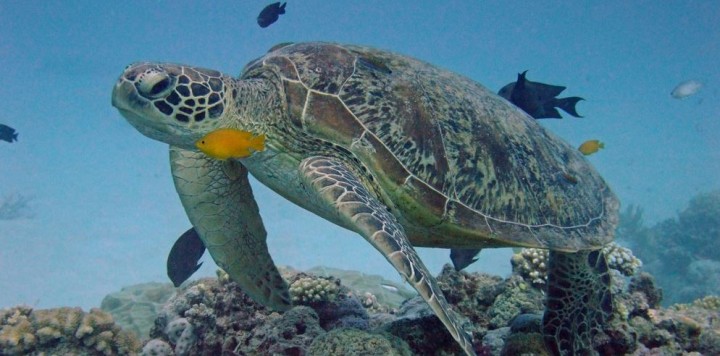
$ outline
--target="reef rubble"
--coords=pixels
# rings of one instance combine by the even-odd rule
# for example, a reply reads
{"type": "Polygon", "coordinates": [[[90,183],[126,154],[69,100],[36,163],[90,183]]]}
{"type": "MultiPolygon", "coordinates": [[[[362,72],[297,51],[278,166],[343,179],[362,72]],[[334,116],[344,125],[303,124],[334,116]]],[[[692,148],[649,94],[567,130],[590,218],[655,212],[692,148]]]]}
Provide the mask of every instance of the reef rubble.
{"type": "MultiPolygon", "coordinates": [[[[138,291],[139,286],[124,289],[124,294],[131,290],[133,297],[113,296],[104,303],[115,313],[132,313],[132,318],[117,315],[114,319],[134,321],[124,330],[114,322],[111,314],[95,308],[88,313],[76,308],[60,308],[43,311],[21,306],[0,310],[0,354],[58,354],[70,350],[78,354],[103,355],[264,355],[268,354],[299,355],[355,354],[372,355],[462,355],[461,351],[425,303],[402,286],[388,288],[391,284],[375,278],[370,285],[355,283],[352,271],[342,271],[349,286],[331,272],[322,275],[287,269],[281,271],[289,283],[295,307],[284,313],[274,312],[254,302],[221,270],[216,278],[200,278],[170,292],[163,285],[145,284],[150,292],[138,291]],[[373,294],[383,292],[402,294],[404,302],[399,305],[385,305],[373,294]],[[131,326],[137,324],[152,325],[145,335],[134,335],[147,327],[131,326]],[[154,316],[147,312],[151,304],[159,311],[154,316]],[[141,313],[131,305],[135,302],[144,306],[141,313]]],[[[609,324],[595,340],[595,350],[600,354],[625,355],[720,355],[720,298],[709,296],[690,303],[661,308],[662,293],[656,286],[652,276],[639,270],[640,262],[626,249],[614,248],[616,261],[613,274],[614,314],[609,324]]],[[[541,266],[542,260],[530,264],[515,263],[514,273],[507,278],[481,273],[456,272],[448,263],[438,277],[438,283],[455,311],[473,334],[478,355],[549,355],[542,342],[541,323],[544,299],[543,283],[538,283],[539,274],[531,273],[527,266],[541,266]]],[[[522,263],[523,255],[538,258],[533,252],[521,251],[513,259],[522,263]]]]}

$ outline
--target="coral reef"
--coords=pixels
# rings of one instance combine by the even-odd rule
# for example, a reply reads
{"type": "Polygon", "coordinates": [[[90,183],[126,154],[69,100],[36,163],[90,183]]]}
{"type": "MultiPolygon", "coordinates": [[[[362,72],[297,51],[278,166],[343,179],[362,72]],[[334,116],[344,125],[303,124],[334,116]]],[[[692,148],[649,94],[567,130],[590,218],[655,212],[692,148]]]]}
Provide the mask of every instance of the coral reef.
{"type": "Polygon", "coordinates": [[[346,287],[341,285],[339,280],[331,277],[319,277],[309,274],[285,269],[281,272],[289,282],[293,298],[296,306],[282,314],[271,311],[253,301],[223,272],[219,271],[217,279],[207,278],[190,283],[169,300],[158,315],[150,334],[153,339],[153,349],[164,348],[163,343],[172,348],[175,355],[214,355],[223,353],[238,354],[306,354],[311,342],[317,337],[333,329],[350,327],[360,329],[369,329],[369,316],[359,299],[346,287]]]}
{"type": "Polygon", "coordinates": [[[620,225],[617,231],[617,238],[629,246],[645,263],[644,269],[657,278],[659,284],[665,288],[665,305],[676,303],[686,303],[706,295],[720,294],[720,190],[696,195],[690,200],[687,208],[679,213],[677,217],[664,220],[648,228],[643,226],[642,209],[630,206],[620,215],[620,225]]]}
{"type": "Polygon", "coordinates": [[[409,356],[413,354],[406,343],[400,339],[392,335],[386,334],[372,333],[351,328],[343,328],[333,330],[315,339],[308,350],[308,355],[312,356],[339,355],[377,355],[400,356],[409,356]]]}
{"type": "Polygon", "coordinates": [[[492,305],[488,310],[487,313],[490,318],[489,326],[494,329],[495,328],[506,326],[518,315],[528,313],[542,313],[544,309],[544,294],[540,291],[528,285],[518,276],[511,276],[508,280],[504,281],[503,291],[497,296],[492,305]]]}
{"type": "Polygon", "coordinates": [[[86,313],[79,308],[71,308],[67,307],[43,310],[37,310],[24,306],[17,306],[12,308],[0,310],[0,355],[25,354],[77,354],[100,355],[124,355],[137,353],[140,349],[140,343],[132,333],[123,330],[115,324],[111,315],[95,307],[86,313]]]}
{"type": "MultiPolygon", "coordinates": [[[[518,275],[536,287],[543,288],[547,278],[547,263],[549,254],[548,250],[532,248],[524,248],[512,256],[511,261],[513,269],[513,273],[518,275]]],[[[612,241],[602,249],[607,259],[608,266],[626,276],[633,276],[642,266],[641,260],[634,256],[631,250],[623,247],[612,241]]]]}
{"type": "Polygon", "coordinates": [[[323,277],[333,277],[342,281],[343,285],[348,287],[355,295],[360,296],[364,305],[379,312],[390,312],[397,309],[404,301],[417,295],[415,291],[407,287],[401,283],[396,283],[385,279],[378,275],[370,275],[354,271],[321,266],[312,268],[306,273],[323,277]]]}
{"type": "Polygon", "coordinates": [[[520,275],[524,279],[537,287],[543,287],[547,279],[547,263],[549,256],[549,250],[530,248],[524,248],[512,256],[511,261],[513,273],[520,275]]]}
{"type": "Polygon", "coordinates": [[[414,354],[429,354],[431,349],[433,353],[457,354],[462,351],[452,337],[432,311],[422,299],[418,296],[406,301],[400,308],[396,317],[390,320],[385,324],[377,328],[377,330],[391,334],[401,339],[407,344],[414,354]]]}
{"type": "MultiPolygon", "coordinates": [[[[0,311],[0,354],[74,354],[107,355],[133,354],[152,355],[254,355],[267,354],[300,355],[352,354],[375,355],[459,355],[463,352],[425,302],[418,296],[407,299],[397,308],[378,308],[371,292],[359,294],[338,278],[284,269],[280,272],[297,291],[296,306],[283,313],[274,312],[254,302],[221,271],[216,278],[205,278],[189,283],[167,300],[157,315],[147,341],[142,348],[130,332],[120,330],[110,315],[95,308],[88,313],[74,307],[47,311],[34,311],[28,307],[17,307],[0,311]]],[[[688,304],[679,304],[666,309],[661,307],[662,294],[651,275],[643,272],[627,278],[617,269],[613,276],[614,315],[594,341],[595,353],[616,355],[720,354],[720,297],[707,297],[688,304]]],[[[518,274],[505,278],[479,273],[457,272],[448,263],[438,277],[438,285],[446,295],[452,310],[472,334],[478,355],[513,355],[524,354],[547,355],[542,336],[543,291],[518,274]]],[[[628,256],[626,251],[618,249],[615,256],[628,256]]],[[[146,298],[137,298],[139,304],[146,298]]]]}
{"type": "Polygon", "coordinates": [[[337,296],[338,290],[338,286],[330,280],[323,278],[318,278],[304,277],[296,280],[289,286],[289,290],[293,303],[306,304],[325,301],[332,301],[337,296]]]}
{"type": "Polygon", "coordinates": [[[253,330],[249,338],[238,344],[234,351],[236,354],[280,354],[284,355],[293,354],[300,354],[307,350],[316,338],[325,334],[325,330],[320,327],[319,318],[312,308],[301,306],[292,308],[281,316],[277,315],[272,316],[266,323],[253,330]]]}

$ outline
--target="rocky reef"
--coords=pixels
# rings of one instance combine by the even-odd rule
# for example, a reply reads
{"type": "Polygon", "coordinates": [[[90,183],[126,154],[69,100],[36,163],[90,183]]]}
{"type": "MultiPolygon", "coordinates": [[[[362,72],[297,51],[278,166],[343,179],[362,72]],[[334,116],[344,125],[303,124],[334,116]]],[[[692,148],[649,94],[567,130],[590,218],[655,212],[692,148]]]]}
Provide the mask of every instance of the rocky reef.
{"type": "MultiPolygon", "coordinates": [[[[117,320],[133,320],[124,332],[108,313],[93,308],[88,314],[76,308],[63,308],[46,311],[17,307],[0,311],[0,355],[24,354],[159,355],[318,355],[351,354],[374,355],[461,355],[462,351],[422,299],[401,286],[393,286],[391,282],[349,271],[314,269],[319,274],[282,269],[283,278],[287,278],[295,307],[283,313],[274,312],[254,302],[223,272],[219,270],[217,278],[205,278],[191,282],[171,292],[163,285],[149,284],[127,288],[106,298],[104,304],[115,312],[117,320]],[[404,295],[401,305],[388,305],[379,300],[391,300],[391,294],[404,295]],[[135,337],[139,324],[152,325],[146,334],[135,337]],[[159,308],[155,314],[147,313],[148,303],[159,308]],[[374,293],[392,293],[379,299],[374,293]],[[145,307],[139,309],[131,307],[134,302],[145,307]]],[[[720,355],[720,297],[705,297],[690,303],[661,308],[662,293],[649,273],[639,271],[640,261],[627,249],[613,244],[606,250],[613,272],[614,315],[604,330],[594,341],[594,349],[601,354],[624,355],[673,355],[677,354],[720,355]]],[[[525,250],[514,255],[514,273],[506,278],[480,273],[457,272],[447,264],[438,277],[438,283],[454,310],[472,333],[477,353],[481,355],[550,355],[544,346],[541,330],[542,312],[544,308],[544,284],[537,281],[542,275],[536,273],[543,263],[541,255],[525,250]]]]}
{"type": "Polygon", "coordinates": [[[720,295],[720,190],[711,192],[698,194],[690,200],[687,208],[678,213],[677,217],[664,220],[650,227],[644,227],[643,210],[636,206],[630,206],[620,215],[620,225],[617,232],[617,239],[631,248],[645,263],[644,270],[656,277],[659,285],[665,288],[664,306],[668,306],[675,303],[689,303],[705,295],[720,295]]]}

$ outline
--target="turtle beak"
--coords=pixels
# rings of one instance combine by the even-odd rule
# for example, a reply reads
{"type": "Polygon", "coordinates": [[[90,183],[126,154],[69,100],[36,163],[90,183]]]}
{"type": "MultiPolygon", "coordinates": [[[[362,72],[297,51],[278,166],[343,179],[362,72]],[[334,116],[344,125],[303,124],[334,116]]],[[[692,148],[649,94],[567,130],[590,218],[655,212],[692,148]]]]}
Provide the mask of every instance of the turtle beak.
{"type": "Polygon", "coordinates": [[[152,139],[182,147],[187,146],[186,142],[180,138],[182,136],[179,129],[174,127],[164,120],[162,116],[158,116],[154,111],[151,102],[143,97],[139,94],[135,85],[128,77],[127,71],[119,78],[112,91],[112,104],[130,124],[142,134],[152,139]]]}

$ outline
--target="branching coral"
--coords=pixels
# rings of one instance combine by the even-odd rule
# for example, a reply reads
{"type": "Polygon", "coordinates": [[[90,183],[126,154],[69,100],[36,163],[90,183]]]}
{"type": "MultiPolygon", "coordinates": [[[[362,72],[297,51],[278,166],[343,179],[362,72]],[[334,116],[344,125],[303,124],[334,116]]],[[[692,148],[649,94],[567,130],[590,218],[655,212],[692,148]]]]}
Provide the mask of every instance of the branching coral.
{"type": "MultiPolygon", "coordinates": [[[[540,287],[544,286],[547,276],[547,269],[549,250],[530,248],[526,248],[513,255],[511,261],[513,268],[513,272],[519,275],[536,287],[540,287]]],[[[641,261],[633,255],[632,251],[613,242],[603,247],[603,252],[607,258],[608,266],[612,269],[619,270],[624,276],[631,276],[635,274],[642,265],[641,261]]]]}
{"type": "Polygon", "coordinates": [[[338,285],[332,281],[324,278],[303,277],[295,281],[290,285],[289,290],[294,303],[307,304],[324,301],[331,301],[337,296],[338,290],[338,285]]]}
{"type": "Polygon", "coordinates": [[[530,248],[523,248],[520,252],[513,255],[511,261],[513,271],[527,281],[531,283],[536,287],[544,285],[547,278],[547,263],[549,254],[549,250],[530,248]]]}
{"type": "Polygon", "coordinates": [[[608,262],[608,267],[619,271],[626,276],[631,276],[635,274],[642,265],[642,261],[633,255],[632,251],[613,242],[607,245],[603,250],[608,262]]]}
{"type": "Polygon", "coordinates": [[[29,318],[32,309],[25,306],[19,306],[6,310],[0,310],[0,338],[0,354],[6,354],[23,353],[27,351],[32,350],[35,346],[37,339],[33,331],[35,331],[29,318]]]}

